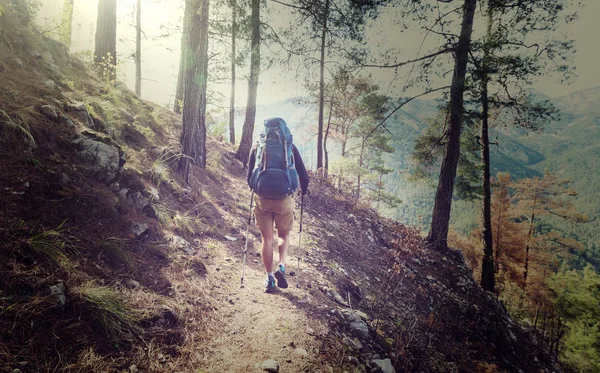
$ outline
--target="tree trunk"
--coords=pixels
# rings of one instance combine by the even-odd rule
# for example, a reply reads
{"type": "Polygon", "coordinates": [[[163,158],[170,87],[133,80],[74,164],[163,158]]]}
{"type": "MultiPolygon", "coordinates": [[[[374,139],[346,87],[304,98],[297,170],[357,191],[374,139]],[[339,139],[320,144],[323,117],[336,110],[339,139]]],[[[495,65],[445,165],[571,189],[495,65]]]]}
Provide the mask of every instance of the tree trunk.
{"type": "Polygon", "coordinates": [[[440,172],[433,210],[431,226],[428,238],[428,242],[436,248],[443,250],[447,249],[447,239],[453,190],[460,150],[460,139],[463,111],[463,98],[469,51],[473,26],[473,21],[477,0],[464,0],[463,17],[460,36],[455,54],[455,64],[450,95],[450,121],[448,133],[448,141],[440,172]]]}
{"type": "Polygon", "coordinates": [[[236,67],[236,30],[237,26],[236,19],[236,9],[237,5],[235,0],[231,0],[232,15],[232,19],[231,42],[232,46],[231,67],[231,89],[230,100],[229,123],[229,140],[231,144],[235,144],[235,101],[236,67]]]}
{"type": "Polygon", "coordinates": [[[323,167],[323,126],[324,104],[325,85],[324,80],[325,49],[326,45],[327,24],[330,0],[325,0],[325,6],[323,14],[320,54],[320,71],[319,94],[318,132],[317,137],[317,172],[323,167]]]}
{"type": "Polygon", "coordinates": [[[74,0],[64,0],[63,5],[63,10],[61,30],[61,38],[65,45],[70,49],[72,37],[72,26],[73,14],[74,0]]]}
{"type": "Polygon", "coordinates": [[[501,190],[499,193],[497,209],[498,209],[496,229],[496,239],[494,244],[496,248],[495,255],[495,262],[496,264],[495,269],[497,272],[499,268],[500,254],[500,243],[502,228],[501,230],[502,217],[502,213],[504,206],[505,191],[501,190]]]}
{"type": "Polygon", "coordinates": [[[383,174],[380,174],[379,178],[378,187],[377,205],[377,212],[379,213],[380,208],[381,192],[383,184],[382,183],[382,178],[383,174]]]}
{"type": "Polygon", "coordinates": [[[529,259],[530,243],[533,236],[534,221],[535,217],[535,212],[537,201],[537,197],[534,197],[532,209],[532,215],[531,213],[530,223],[528,231],[527,242],[525,250],[524,276],[523,277],[523,289],[525,289],[527,284],[528,273],[529,267],[529,259]]]}
{"type": "Polygon", "coordinates": [[[135,91],[137,96],[141,98],[141,0],[137,0],[136,15],[136,53],[135,57],[136,71],[136,76],[135,91]]]}
{"type": "Polygon", "coordinates": [[[495,278],[492,229],[491,216],[491,196],[490,173],[489,122],[489,108],[488,87],[489,75],[488,71],[489,65],[490,44],[492,40],[492,27],[493,15],[491,6],[488,4],[488,11],[487,40],[484,49],[482,80],[481,84],[482,88],[481,97],[482,111],[481,136],[482,148],[483,178],[482,182],[483,186],[483,224],[482,231],[484,251],[484,255],[482,263],[481,282],[482,288],[493,293],[495,286],[495,278]]]}
{"type": "Polygon", "coordinates": [[[329,165],[328,158],[327,141],[330,129],[334,96],[332,92],[329,110],[328,120],[327,125],[324,136],[323,143],[324,159],[325,157],[324,168],[324,176],[327,180],[328,174],[328,167],[329,165]]]}
{"type": "Polygon", "coordinates": [[[186,43],[185,39],[188,32],[189,24],[189,15],[184,11],[183,26],[181,44],[180,57],[180,61],[176,89],[174,103],[174,111],[180,115],[182,107],[184,95],[184,68],[186,61],[186,43]]]}
{"type": "Polygon", "coordinates": [[[112,80],[116,78],[116,65],[117,61],[116,52],[116,29],[117,25],[116,8],[116,0],[99,0],[98,5],[98,12],[95,39],[95,43],[94,62],[99,68],[102,75],[107,79],[112,80]]]}
{"type": "Polygon", "coordinates": [[[362,146],[361,144],[361,149],[359,157],[359,163],[357,181],[357,195],[356,202],[357,204],[360,198],[361,184],[361,176],[364,157],[365,142],[363,141],[362,146]]]}
{"type": "Polygon", "coordinates": [[[185,156],[179,159],[178,170],[188,183],[192,162],[205,169],[206,165],[206,128],[205,121],[208,56],[208,26],[209,0],[186,0],[186,12],[189,16],[190,23],[188,31],[185,35],[185,42],[186,54],[189,53],[190,58],[186,58],[184,79],[184,83],[183,130],[181,138],[181,150],[185,156]]]}
{"type": "Polygon", "coordinates": [[[242,135],[238,149],[235,157],[242,162],[245,168],[247,164],[249,155],[252,145],[255,118],[256,114],[256,107],[257,91],[260,68],[260,0],[252,0],[252,4],[251,21],[252,25],[250,75],[248,86],[248,95],[246,113],[245,119],[242,131],[242,135]]]}

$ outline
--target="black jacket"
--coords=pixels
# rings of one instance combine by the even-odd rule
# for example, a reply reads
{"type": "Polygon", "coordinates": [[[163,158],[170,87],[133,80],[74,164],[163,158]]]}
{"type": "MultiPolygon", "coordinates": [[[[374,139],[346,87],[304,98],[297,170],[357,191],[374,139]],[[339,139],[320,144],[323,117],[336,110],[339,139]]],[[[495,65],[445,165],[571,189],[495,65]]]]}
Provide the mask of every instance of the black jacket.
{"type": "MultiPolygon", "coordinates": [[[[295,166],[299,179],[300,183],[299,183],[302,193],[305,194],[308,189],[309,181],[309,177],[302,159],[296,147],[292,143],[292,149],[295,166]]],[[[247,182],[250,186],[250,180],[252,176],[254,170],[256,159],[256,146],[254,146],[250,152],[250,156],[248,161],[247,176],[247,182]]]]}

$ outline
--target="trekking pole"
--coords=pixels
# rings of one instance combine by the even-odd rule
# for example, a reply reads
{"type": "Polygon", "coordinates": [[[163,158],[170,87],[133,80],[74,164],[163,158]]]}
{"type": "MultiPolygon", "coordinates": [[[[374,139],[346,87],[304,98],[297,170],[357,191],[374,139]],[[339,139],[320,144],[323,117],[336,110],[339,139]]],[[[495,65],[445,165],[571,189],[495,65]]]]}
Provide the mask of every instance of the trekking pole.
{"type": "Polygon", "coordinates": [[[250,210],[248,220],[247,228],[245,238],[245,245],[244,250],[242,270],[241,282],[241,286],[243,286],[245,271],[245,264],[247,251],[248,243],[248,239],[249,227],[251,223],[252,217],[252,211],[253,201],[254,191],[252,191],[250,205],[250,210]]]}
{"type": "MultiPolygon", "coordinates": [[[[302,225],[303,219],[302,221],[303,215],[303,201],[304,195],[301,195],[301,210],[300,215],[299,236],[299,243],[298,250],[299,254],[298,259],[298,269],[297,267],[298,277],[300,274],[300,265],[301,257],[300,257],[302,237],[302,225]]],[[[295,287],[299,288],[300,287],[299,282],[298,280],[295,287]]]]}

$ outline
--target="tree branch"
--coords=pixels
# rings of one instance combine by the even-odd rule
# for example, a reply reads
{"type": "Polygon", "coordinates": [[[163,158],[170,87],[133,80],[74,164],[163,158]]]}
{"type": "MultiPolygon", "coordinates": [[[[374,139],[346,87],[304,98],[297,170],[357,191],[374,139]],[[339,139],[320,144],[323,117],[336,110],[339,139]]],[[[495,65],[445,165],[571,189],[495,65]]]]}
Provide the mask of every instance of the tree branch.
{"type": "Polygon", "coordinates": [[[403,66],[408,64],[415,63],[421,61],[438,56],[439,55],[451,52],[452,52],[456,49],[453,47],[447,47],[441,50],[419,58],[398,63],[391,65],[377,65],[373,64],[361,65],[363,67],[388,68],[395,68],[403,66]]]}

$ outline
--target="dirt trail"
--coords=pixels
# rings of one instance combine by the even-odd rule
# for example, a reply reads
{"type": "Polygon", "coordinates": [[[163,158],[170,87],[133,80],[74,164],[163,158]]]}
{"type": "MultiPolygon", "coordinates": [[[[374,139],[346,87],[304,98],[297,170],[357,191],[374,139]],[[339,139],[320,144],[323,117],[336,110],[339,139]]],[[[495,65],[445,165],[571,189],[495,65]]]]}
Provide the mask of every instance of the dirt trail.
{"type": "MultiPolygon", "coordinates": [[[[250,232],[252,244],[248,247],[244,285],[240,287],[244,239],[224,243],[224,247],[216,253],[207,267],[214,291],[213,305],[215,305],[219,328],[207,348],[209,352],[201,370],[209,372],[261,372],[260,363],[270,358],[279,363],[280,372],[315,372],[318,359],[320,341],[314,336],[328,333],[327,326],[318,319],[311,316],[309,291],[296,287],[297,281],[312,272],[301,269],[300,276],[288,276],[289,287],[270,294],[264,292],[265,273],[261,258],[256,255],[261,242],[250,232]],[[301,349],[306,350],[307,354],[303,354],[301,349]]],[[[293,232],[288,258],[288,272],[296,271],[298,234],[293,232]]],[[[277,264],[278,254],[274,253],[274,260],[277,264]]],[[[294,230],[298,230],[298,222],[295,222],[294,230]]]]}

